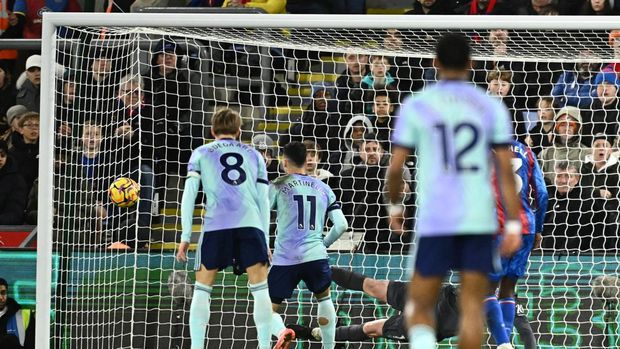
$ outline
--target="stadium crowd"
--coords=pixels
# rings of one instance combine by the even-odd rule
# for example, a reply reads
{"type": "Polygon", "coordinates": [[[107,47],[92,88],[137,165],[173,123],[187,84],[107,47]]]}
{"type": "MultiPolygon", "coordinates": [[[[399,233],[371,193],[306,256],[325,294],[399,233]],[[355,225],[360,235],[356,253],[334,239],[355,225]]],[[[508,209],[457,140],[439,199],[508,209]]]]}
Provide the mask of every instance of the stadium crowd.
{"type": "MultiPolygon", "coordinates": [[[[88,60],[81,68],[58,66],[57,75],[55,122],[55,213],[58,229],[56,241],[68,241],[93,246],[122,241],[132,247],[148,245],[156,218],[151,217],[153,202],[173,201],[167,190],[170,175],[183,175],[192,149],[203,143],[203,129],[191,121],[201,97],[196,93],[186,50],[175,37],[159,40],[150,52],[150,65],[137,74],[130,73],[131,60],[110,47],[98,46],[88,52],[88,60]],[[109,204],[106,195],[109,184],[120,175],[139,179],[142,189],[138,206],[128,211],[109,204]]],[[[515,137],[532,148],[545,174],[551,200],[544,233],[543,248],[559,253],[586,252],[618,248],[620,192],[618,139],[620,107],[620,64],[605,64],[584,49],[577,64],[494,60],[473,62],[472,81],[505,103],[513,115],[515,137]]],[[[402,99],[436,80],[431,60],[350,53],[343,56],[345,67],[333,83],[312,84],[311,99],[299,120],[291,117],[289,130],[271,134],[248,132],[242,136],[262,152],[273,180],[281,173],[278,158],[279,148],[292,140],[303,140],[310,149],[308,171],[330,185],[343,203],[343,209],[354,231],[365,233],[358,249],[370,253],[403,253],[412,237],[393,235],[388,226],[385,196],[385,171],[389,162],[390,134],[402,99]]],[[[36,224],[40,118],[51,118],[49,110],[40,109],[41,57],[36,53],[28,56],[23,73],[18,71],[17,52],[2,49],[0,59],[0,225],[36,224]]],[[[451,1],[416,0],[409,14],[530,14],[619,14],[620,1],[606,0],[451,1]]],[[[338,1],[262,1],[226,0],[220,6],[259,7],[271,13],[343,13],[338,1]]],[[[3,25],[2,38],[40,38],[40,17],[22,1],[15,1],[3,25]]],[[[495,30],[472,38],[477,45],[487,45],[499,57],[511,51],[511,31],[495,30]]],[[[415,213],[415,156],[408,163],[405,186],[407,214],[412,224],[415,213]]],[[[401,48],[408,32],[387,29],[378,40],[387,51],[401,48]]],[[[620,59],[620,30],[602,34],[604,45],[620,59]]],[[[70,0],[51,9],[55,11],[73,11],[80,8],[70,0]]],[[[297,57],[299,64],[312,61],[312,52],[297,57]]],[[[301,55],[284,51],[282,55],[286,60],[301,55]]],[[[192,1],[191,6],[205,6],[204,2],[192,1]]],[[[248,67],[250,77],[257,73],[248,67]]]]}

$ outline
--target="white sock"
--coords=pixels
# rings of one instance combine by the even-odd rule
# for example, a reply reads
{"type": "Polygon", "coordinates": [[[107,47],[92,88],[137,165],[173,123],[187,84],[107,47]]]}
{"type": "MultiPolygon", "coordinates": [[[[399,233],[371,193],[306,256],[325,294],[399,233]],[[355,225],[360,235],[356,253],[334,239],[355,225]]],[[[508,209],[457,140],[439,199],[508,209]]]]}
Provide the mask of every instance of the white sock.
{"type": "Polygon", "coordinates": [[[190,310],[189,323],[190,327],[191,349],[204,349],[204,345],[206,333],[206,328],[209,322],[210,314],[210,299],[212,287],[196,281],[194,288],[193,296],[190,310]]]}
{"type": "Polygon", "coordinates": [[[250,284],[249,287],[254,299],[253,312],[253,316],[256,328],[259,345],[259,349],[271,349],[271,331],[272,309],[271,301],[269,294],[267,280],[257,284],[250,284]]]}
{"type": "Polygon", "coordinates": [[[409,349],[436,349],[436,338],[434,329],[426,325],[415,325],[409,329],[409,349]]]}
{"type": "Polygon", "coordinates": [[[497,349],[513,349],[513,346],[509,343],[506,343],[502,344],[498,346],[497,345],[497,349]]]}
{"type": "Polygon", "coordinates": [[[336,317],[336,314],[334,306],[330,296],[329,295],[323,298],[318,299],[318,317],[327,319],[328,323],[325,325],[321,325],[319,319],[319,328],[320,328],[323,346],[324,349],[333,349],[335,346],[336,317]]]}
{"type": "Polygon", "coordinates": [[[273,313],[272,311],[271,328],[271,334],[276,337],[280,336],[281,331],[285,329],[286,328],[280,314],[274,311],[273,313]]]}

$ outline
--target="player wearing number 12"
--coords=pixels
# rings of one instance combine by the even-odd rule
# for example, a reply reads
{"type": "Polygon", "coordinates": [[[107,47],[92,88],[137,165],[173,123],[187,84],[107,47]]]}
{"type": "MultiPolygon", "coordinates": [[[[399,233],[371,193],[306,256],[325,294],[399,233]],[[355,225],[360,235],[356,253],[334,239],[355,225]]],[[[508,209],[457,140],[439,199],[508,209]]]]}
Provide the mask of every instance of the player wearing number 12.
{"type": "Polygon", "coordinates": [[[210,314],[210,300],[212,287],[218,271],[233,265],[248,273],[249,288],[254,299],[253,316],[257,331],[259,349],[270,349],[271,335],[271,308],[267,280],[269,256],[268,239],[270,211],[268,195],[269,189],[265,162],[260,154],[255,149],[236,140],[240,133],[241,119],[238,113],[229,109],[221,109],[214,114],[212,120],[212,134],[217,140],[194,150],[188,165],[188,177],[186,181],[181,203],[182,234],[177,259],[183,262],[187,260],[186,255],[192,230],[193,212],[198,189],[201,183],[206,197],[206,210],[203,227],[196,254],[196,282],[190,312],[190,324],[191,349],[204,349],[205,333],[210,314]]]}
{"type": "Polygon", "coordinates": [[[504,254],[511,254],[518,249],[521,241],[521,224],[519,220],[519,203],[511,166],[512,153],[509,147],[511,139],[509,112],[501,103],[467,81],[471,65],[469,40],[461,34],[449,33],[440,38],[437,44],[434,63],[441,81],[403,103],[393,135],[393,156],[388,172],[388,190],[391,203],[389,210],[392,229],[402,230],[403,215],[401,186],[403,165],[411,150],[415,148],[418,161],[418,206],[415,232],[417,241],[412,251],[413,271],[408,308],[410,348],[429,349],[436,347],[434,312],[442,280],[449,270],[460,270],[461,288],[459,305],[460,317],[458,340],[460,349],[477,349],[481,347],[483,327],[483,299],[489,288],[488,273],[499,269],[499,259],[492,241],[498,228],[491,176],[491,157],[496,159],[498,177],[503,196],[507,219],[501,249],[504,254]]]}
{"type": "Polygon", "coordinates": [[[346,231],[348,224],[331,188],[321,181],[306,174],[306,146],[300,142],[291,142],[284,147],[283,152],[284,158],[283,163],[286,175],[275,180],[270,187],[270,201],[273,209],[277,210],[277,232],[273,257],[273,265],[268,275],[269,291],[272,302],[273,312],[271,329],[273,334],[279,338],[274,349],[287,349],[294,338],[294,332],[290,329],[286,328],[281,317],[277,312],[283,300],[291,297],[299,282],[303,280],[308,289],[313,292],[318,302],[318,321],[321,332],[324,349],[333,349],[335,345],[336,312],[330,295],[331,273],[326,248],[334,242],[346,231]],[[333,224],[328,234],[323,239],[323,231],[328,216],[333,224]]]}

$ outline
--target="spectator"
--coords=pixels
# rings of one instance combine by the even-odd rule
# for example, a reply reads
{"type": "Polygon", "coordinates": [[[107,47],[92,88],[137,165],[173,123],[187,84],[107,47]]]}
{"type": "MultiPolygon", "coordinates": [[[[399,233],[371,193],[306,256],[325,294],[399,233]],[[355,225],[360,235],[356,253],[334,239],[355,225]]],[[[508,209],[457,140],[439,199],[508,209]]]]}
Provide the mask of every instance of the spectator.
{"type": "Polygon", "coordinates": [[[463,5],[456,8],[455,12],[456,14],[475,15],[509,15],[514,14],[514,9],[510,6],[509,6],[507,1],[502,2],[495,0],[471,0],[471,1],[463,5]]]}
{"type": "Polygon", "coordinates": [[[0,347],[4,349],[34,349],[35,345],[35,316],[27,309],[22,309],[21,305],[12,298],[8,297],[9,286],[6,280],[0,277],[0,347]]]}
{"type": "Polygon", "coordinates": [[[609,135],[614,135],[618,134],[618,124],[620,121],[620,101],[618,97],[618,93],[620,85],[620,80],[615,73],[608,72],[603,72],[598,74],[595,81],[596,87],[596,99],[592,105],[591,109],[587,110],[583,113],[584,125],[582,133],[584,145],[591,143],[593,134],[601,133],[609,135]]]}
{"type": "Polygon", "coordinates": [[[517,103],[517,100],[513,94],[513,85],[512,80],[513,76],[512,72],[504,70],[495,70],[488,73],[487,78],[487,92],[491,95],[498,96],[510,111],[512,115],[513,132],[520,140],[524,140],[527,134],[527,130],[523,118],[523,112],[517,103]]]}
{"type": "Polygon", "coordinates": [[[374,96],[373,111],[373,118],[376,135],[377,140],[381,143],[383,149],[389,152],[391,147],[390,143],[391,137],[391,132],[394,127],[394,123],[395,119],[392,115],[394,111],[394,106],[391,101],[390,95],[384,91],[377,91],[374,96]]]}
{"type": "Polygon", "coordinates": [[[322,168],[322,163],[324,152],[320,145],[314,141],[308,139],[303,141],[304,145],[305,145],[307,150],[306,163],[306,170],[308,175],[310,176],[326,182],[333,177],[333,174],[327,170],[322,168]]]}
{"type": "Polygon", "coordinates": [[[360,84],[367,73],[368,56],[366,55],[349,53],[344,56],[345,60],[346,70],[337,78],[336,83],[337,92],[335,97],[338,101],[338,110],[340,117],[338,121],[338,125],[342,126],[346,125],[351,116],[355,114],[359,114],[364,112],[364,94],[360,84]]]}
{"type": "Polygon", "coordinates": [[[82,245],[100,246],[111,238],[102,233],[103,222],[107,217],[107,211],[104,206],[104,202],[107,202],[107,188],[113,179],[114,174],[110,169],[111,158],[112,154],[104,149],[102,145],[102,128],[95,121],[87,120],[82,127],[79,147],[68,153],[66,162],[57,163],[59,173],[64,173],[75,180],[69,181],[59,181],[56,185],[63,194],[56,198],[58,214],[58,224],[61,228],[56,231],[57,237],[53,240],[62,243],[74,243],[82,245]]]}
{"type": "Polygon", "coordinates": [[[34,181],[38,177],[39,157],[39,133],[40,121],[39,114],[34,112],[29,112],[24,114],[19,122],[20,136],[14,138],[9,153],[15,158],[19,171],[26,183],[26,196],[29,193],[34,181]]]}
{"type": "Polygon", "coordinates": [[[359,152],[364,139],[364,134],[369,133],[374,134],[374,128],[370,120],[363,115],[357,115],[349,120],[339,138],[340,142],[340,150],[331,152],[329,162],[329,171],[335,174],[337,174],[344,170],[349,168],[356,164],[360,163],[359,152]]]}
{"type": "MultiPolygon", "coordinates": [[[[594,135],[592,146],[592,154],[587,156],[582,169],[582,173],[581,186],[592,189],[594,199],[601,202],[598,204],[605,209],[600,213],[605,216],[604,221],[608,232],[610,226],[615,226],[618,222],[618,210],[620,206],[620,165],[617,156],[613,152],[614,138],[601,133],[594,135]]],[[[608,247],[617,248],[617,241],[608,247]]],[[[609,236],[615,236],[615,234],[605,234],[609,236]]]]}
{"type": "Polygon", "coordinates": [[[581,113],[577,107],[568,106],[561,109],[556,115],[555,119],[553,143],[551,147],[545,148],[539,155],[539,159],[541,163],[541,168],[546,179],[549,183],[553,183],[555,179],[554,170],[556,162],[563,161],[570,161],[579,170],[582,163],[590,151],[581,144],[581,133],[582,122],[581,113]]]}
{"type": "MultiPolygon", "coordinates": [[[[18,225],[23,223],[23,214],[26,203],[26,199],[27,193],[26,184],[22,176],[18,170],[17,164],[13,158],[8,154],[8,144],[4,141],[0,139],[0,225],[18,225]]],[[[0,301],[0,312],[2,309],[2,304],[0,301]]],[[[0,326],[0,330],[2,330],[3,326],[0,326]]]]}
{"type": "Polygon", "coordinates": [[[524,15],[540,15],[546,11],[548,11],[549,7],[555,7],[553,0],[532,0],[524,6],[519,9],[515,14],[524,15]]]}
{"type": "Polygon", "coordinates": [[[33,225],[37,225],[38,209],[38,177],[34,182],[32,187],[29,193],[25,210],[24,221],[25,224],[33,225]]]}
{"type": "Polygon", "coordinates": [[[279,161],[275,152],[275,144],[272,138],[266,134],[262,133],[257,133],[252,139],[252,146],[259,151],[263,157],[265,161],[267,169],[268,175],[268,180],[270,181],[274,180],[280,176],[281,174],[279,161]]]}
{"type": "Polygon", "coordinates": [[[444,0],[415,0],[412,5],[412,9],[406,12],[406,14],[419,15],[445,15],[454,13],[454,9],[444,0]]]}
{"type": "MultiPolygon", "coordinates": [[[[16,101],[16,92],[14,82],[12,78],[11,70],[8,65],[5,61],[0,60],[0,134],[6,131],[6,127],[4,123],[4,118],[9,107],[15,105],[16,101]]],[[[2,52],[0,49],[0,53],[2,52]]]]}
{"type": "Polygon", "coordinates": [[[180,69],[181,62],[179,55],[181,51],[176,42],[169,39],[162,39],[156,46],[153,52],[152,67],[144,80],[146,98],[152,105],[155,125],[164,123],[166,132],[166,162],[168,166],[166,173],[173,172],[183,174],[186,170],[186,165],[191,155],[190,117],[191,107],[189,80],[186,70],[180,69]]]}
{"type": "Polygon", "coordinates": [[[6,140],[10,147],[16,137],[18,137],[20,132],[19,123],[23,114],[27,113],[28,111],[26,107],[22,105],[16,105],[9,108],[6,114],[7,118],[7,122],[9,127],[0,137],[1,140],[6,140]]]}
{"type": "Polygon", "coordinates": [[[16,25],[16,30],[23,31],[23,38],[28,39],[37,39],[41,38],[42,30],[42,17],[44,12],[82,12],[79,3],[75,0],[43,0],[37,1],[15,0],[13,11],[16,15],[17,22],[16,25]]]}
{"type": "Polygon", "coordinates": [[[40,94],[41,72],[41,55],[31,55],[26,62],[26,75],[27,79],[21,87],[17,91],[16,102],[27,107],[29,111],[35,112],[39,113],[40,103],[40,94]]]}
{"type": "Polygon", "coordinates": [[[610,0],[586,0],[584,3],[580,15],[611,15],[615,14],[613,7],[610,0]]]}
{"type": "MultiPolygon", "coordinates": [[[[395,89],[401,94],[408,96],[410,93],[421,89],[424,85],[423,75],[425,66],[432,65],[428,59],[415,58],[402,56],[397,56],[390,59],[390,68],[388,72],[390,75],[396,78],[396,82],[395,89]]],[[[402,50],[402,42],[403,36],[402,32],[396,29],[388,29],[383,40],[383,45],[386,49],[395,51],[402,50]]]]}
{"type": "MultiPolygon", "coordinates": [[[[616,60],[620,59],[620,30],[611,30],[608,37],[608,43],[612,49],[614,59],[616,60]]],[[[620,76],[620,63],[614,62],[606,65],[602,68],[602,72],[610,72],[615,73],[620,76]]],[[[616,6],[620,7],[620,3],[616,6]]],[[[620,8],[618,11],[620,12],[620,8]]]]}
{"type": "MultiPolygon", "coordinates": [[[[4,0],[0,4],[0,40],[5,39],[18,39],[23,37],[22,29],[17,26],[19,22],[17,17],[12,8],[12,1],[4,0]]],[[[18,51],[14,49],[5,49],[0,51],[0,64],[5,66],[7,71],[13,71],[15,62],[18,57],[18,51]]]]}
{"type": "Polygon", "coordinates": [[[286,0],[225,0],[222,7],[247,8],[258,8],[263,10],[267,13],[272,14],[282,14],[286,13],[286,0]]]}
{"type": "Polygon", "coordinates": [[[548,186],[549,202],[543,233],[542,247],[560,254],[573,253],[580,250],[585,251],[590,249],[592,237],[594,232],[593,217],[593,211],[603,208],[596,206],[592,196],[592,189],[579,186],[580,176],[578,165],[564,161],[555,162],[552,175],[552,185],[548,186]]]}
{"type": "MultiPolygon", "coordinates": [[[[116,89],[123,72],[123,57],[117,57],[117,51],[106,47],[95,47],[88,52],[91,59],[87,69],[88,73],[84,74],[77,85],[78,89],[76,92],[79,97],[78,104],[84,113],[84,115],[88,115],[90,119],[95,120],[100,123],[107,121],[109,117],[108,113],[113,111],[115,104],[116,89]]],[[[67,114],[63,114],[60,118],[67,118],[67,114]]],[[[67,109],[62,112],[67,113],[67,109]]]]}
{"type": "Polygon", "coordinates": [[[78,105],[78,100],[76,92],[76,77],[75,72],[68,70],[63,75],[63,79],[59,79],[58,84],[56,100],[56,124],[55,122],[56,137],[60,149],[71,149],[73,140],[79,138],[77,127],[85,122],[84,112],[78,105]]]}
{"type": "Polygon", "coordinates": [[[375,92],[379,90],[396,90],[397,82],[389,71],[391,67],[389,58],[382,56],[372,56],[370,59],[370,72],[363,78],[360,86],[364,91],[364,100],[366,105],[365,109],[365,113],[369,113],[372,111],[373,97],[375,92]]]}
{"type": "Polygon", "coordinates": [[[584,2],[584,0],[563,0],[558,2],[557,7],[558,5],[559,14],[564,15],[577,15],[579,14],[584,2]]]}
{"type": "Polygon", "coordinates": [[[535,154],[537,155],[541,153],[543,149],[551,147],[553,143],[553,132],[555,115],[555,111],[553,107],[553,97],[542,97],[539,99],[537,112],[538,118],[537,124],[529,131],[529,135],[526,140],[527,143],[535,154]]]}
{"type": "Polygon", "coordinates": [[[335,186],[341,190],[340,197],[343,204],[343,211],[351,223],[351,227],[355,230],[365,232],[361,248],[365,253],[381,253],[400,252],[401,246],[390,241],[391,235],[387,218],[387,213],[383,204],[383,192],[385,184],[385,172],[389,163],[389,157],[384,151],[374,135],[369,133],[365,137],[360,147],[360,163],[342,171],[338,179],[339,183],[335,186]]]}
{"type": "MultiPolygon", "coordinates": [[[[558,107],[563,107],[567,105],[583,108],[590,108],[592,104],[596,88],[595,82],[596,73],[601,69],[601,64],[592,62],[575,63],[575,69],[572,71],[566,71],[560,75],[554,86],[551,94],[555,98],[555,102],[558,107]]],[[[582,59],[592,58],[592,53],[588,51],[582,51],[579,58],[582,59]]]]}
{"type": "Polygon", "coordinates": [[[332,116],[328,109],[329,100],[333,99],[331,90],[321,85],[312,85],[312,102],[304,112],[302,118],[301,123],[293,125],[289,130],[290,134],[290,140],[283,141],[281,145],[285,145],[291,141],[302,141],[302,139],[313,138],[323,149],[327,149],[330,141],[328,135],[330,127],[336,127],[329,124],[328,120],[334,120],[337,115],[332,116]]]}

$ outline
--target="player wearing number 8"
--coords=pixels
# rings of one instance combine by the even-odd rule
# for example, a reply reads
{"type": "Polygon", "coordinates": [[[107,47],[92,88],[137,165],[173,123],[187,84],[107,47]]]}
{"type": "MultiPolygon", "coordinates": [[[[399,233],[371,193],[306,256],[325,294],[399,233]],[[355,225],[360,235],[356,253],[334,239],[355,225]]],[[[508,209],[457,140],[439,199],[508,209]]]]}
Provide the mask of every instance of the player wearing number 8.
{"type": "Polygon", "coordinates": [[[217,140],[194,150],[188,165],[188,174],[182,199],[182,234],[177,260],[185,262],[192,230],[193,212],[198,190],[201,184],[206,197],[206,211],[203,222],[203,227],[196,254],[196,283],[190,311],[190,333],[192,349],[204,349],[205,331],[209,321],[211,290],[218,271],[233,265],[248,273],[249,287],[254,299],[254,321],[257,328],[259,349],[270,349],[270,335],[271,309],[267,281],[267,269],[269,258],[268,238],[270,213],[269,209],[267,171],[262,157],[255,149],[236,140],[240,133],[241,119],[238,113],[229,109],[222,109],[214,114],[212,120],[212,134],[217,140]]]}
{"type": "Polygon", "coordinates": [[[268,277],[270,297],[273,305],[272,332],[279,339],[274,349],[287,349],[294,338],[294,332],[286,328],[282,319],[277,311],[283,300],[291,297],[299,282],[303,280],[308,289],[313,292],[318,302],[318,322],[322,333],[323,349],[333,349],[335,344],[336,313],[330,296],[331,274],[326,248],[338,239],[347,228],[348,224],[331,188],[323,182],[306,174],[306,146],[299,142],[291,142],[285,146],[283,151],[284,159],[283,163],[286,175],[275,180],[270,187],[270,201],[273,209],[277,210],[277,232],[273,257],[273,264],[268,277]],[[334,225],[323,239],[323,231],[328,216],[334,225]]]}
{"type": "Polygon", "coordinates": [[[509,147],[512,138],[508,110],[499,102],[468,82],[471,66],[469,41],[463,34],[449,33],[440,38],[437,44],[434,63],[441,81],[405,102],[401,108],[393,136],[392,161],[388,170],[388,191],[392,205],[389,210],[392,229],[402,230],[403,216],[401,185],[403,163],[415,147],[418,163],[418,206],[415,232],[417,241],[412,252],[414,261],[408,309],[410,346],[415,349],[430,349],[436,347],[434,311],[441,282],[449,270],[459,270],[461,281],[459,349],[477,349],[481,348],[483,323],[482,315],[484,297],[489,287],[488,273],[495,270],[498,263],[493,237],[498,228],[492,184],[490,158],[495,158],[507,216],[506,232],[501,251],[511,255],[520,245],[519,203],[511,167],[512,152],[509,147]]]}

